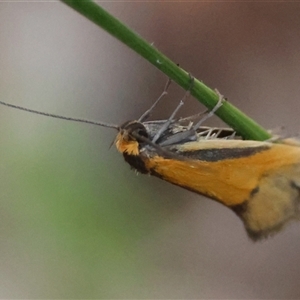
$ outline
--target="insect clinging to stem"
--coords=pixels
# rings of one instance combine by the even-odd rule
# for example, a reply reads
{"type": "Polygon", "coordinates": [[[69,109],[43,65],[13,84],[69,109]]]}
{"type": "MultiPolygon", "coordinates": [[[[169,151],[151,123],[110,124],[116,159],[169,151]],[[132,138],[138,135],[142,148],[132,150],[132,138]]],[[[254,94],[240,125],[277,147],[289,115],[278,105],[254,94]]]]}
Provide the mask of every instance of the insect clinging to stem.
{"type": "Polygon", "coordinates": [[[156,106],[166,94],[170,81],[169,80],[163,92],[150,109],[145,112],[138,120],[128,121],[120,126],[106,123],[66,117],[38,111],[0,101],[0,104],[14,108],[46,116],[117,129],[118,133],[115,140],[116,149],[122,153],[125,160],[134,169],[143,174],[149,174],[191,191],[208,197],[226,206],[235,212],[242,220],[249,237],[255,241],[269,236],[275,233],[291,220],[299,218],[300,192],[300,143],[293,139],[283,139],[275,142],[265,141],[242,140],[232,129],[202,126],[203,122],[212,115],[222,104],[223,98],[219,93],[219,100],[216,106],[209,112],[204,113],[198,122],[194,122],[200,114],[186,118],[176,118],[177,113],[189,94],[189,90],[168,119],[164,120],[147,121],[156,106]]]}

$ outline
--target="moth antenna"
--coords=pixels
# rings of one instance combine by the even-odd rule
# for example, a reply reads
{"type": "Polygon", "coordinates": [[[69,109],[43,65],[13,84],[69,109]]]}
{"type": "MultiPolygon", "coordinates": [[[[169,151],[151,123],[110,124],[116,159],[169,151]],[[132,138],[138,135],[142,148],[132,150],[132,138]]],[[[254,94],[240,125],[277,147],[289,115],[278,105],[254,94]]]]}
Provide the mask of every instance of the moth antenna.
{"type": "Polygon", "coordinates": [[[119,126],[115,125],[116,124],[111,124],[103,122],[100,122],[89,120],[78,118],[68,117],[50,113],[43,112],[35,110],[20,106],[12,104],[7,103],[2,101],[0,101],[0,104],[8,107],[24,111],[36,114],[59,119],[70,121],[78,122],[95,125],[103,127],[112,128],[119,130],[119,126]]]}

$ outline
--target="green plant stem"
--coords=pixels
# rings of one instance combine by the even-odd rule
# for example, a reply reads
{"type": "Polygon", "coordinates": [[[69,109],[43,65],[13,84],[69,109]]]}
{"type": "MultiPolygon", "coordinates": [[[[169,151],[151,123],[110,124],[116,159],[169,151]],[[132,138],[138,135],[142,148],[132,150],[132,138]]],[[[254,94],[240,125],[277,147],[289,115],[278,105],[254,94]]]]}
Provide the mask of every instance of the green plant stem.
{"type": "MultiPolygon", "coordinates": [[[[179,85],[186,90],[190,87],[190,77],[188,73],[173,62],[133,31],[94,2],[90,0],[60,0],[102,28],[143,57],[160,70],[179,85]]],[[[217,110],[216,115],[241,135],[244,139],[261,140],[269,139],[271,136],[268,132],[253,120],[248,117],[238,109],[228,102],[224,102],[224,104],[217,110]]],[[[195,80],[191,94],[209,109],[212,109],[218,103],[218,96],[215,91],[211,89],[195,78],[195,80]]]]}

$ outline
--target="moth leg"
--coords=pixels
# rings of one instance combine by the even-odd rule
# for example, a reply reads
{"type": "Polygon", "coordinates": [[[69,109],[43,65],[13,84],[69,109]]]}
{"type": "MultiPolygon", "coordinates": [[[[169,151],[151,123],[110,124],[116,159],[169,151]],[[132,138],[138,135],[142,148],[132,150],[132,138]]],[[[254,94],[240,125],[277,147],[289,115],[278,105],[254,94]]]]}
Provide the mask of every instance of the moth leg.
{"type": "Polygon", "coordinates": [[[193,88],[194,82],[194,77],[190,74],[189,74],[191,82],[189,89],[187,91],[183,97],[180,101],[178,105],[175,109],[171,115],[162,126],[155,135],[152,141],[154,143],[159,139],[162,134],[163,133],[168,129],[175,116],[180,109],[183,105],[186,99],[189,97],[191,89],[193,88]]]}
{"type": "Polygon", "coordinates": [[[217,103],[213,109],[199,120],[199,122],[194,125],[193,130],[196,131],[201,125],[201,124],[209,118],[213,116],[216,111],[223,105],[224,97],[218,90],[215,90],[219,98],[217,103]]]}
{"type": "Polygon", "coordinates": [[[172,81],[169,77],[162,93],[159,97],[149,109],[145,112],[143,114],[138,120],[139,122],[143,122],[147,120],[151,115],[154,109],[157,105],[168,93],[167,91],[172,81]]]}
{"type": "Polygon", "coordinates": [[[177,121],[180,123],[190,121],[195,121],[193,120],[197,119],[202,116],[208,113],[209,111],[208,109],[204,111],[190,116],[181,118],[177,121]]]}
{"type": "MultiPolygon", "coordinates": [[[[199,127],[200,128],[202,123],[212,116],[213,116],[216,111],[222,106],[224,99],[223,95],[220,94],[218,90],[215,90],[219,97],[219,99],[217,103],[213,109],[211,111],[207,110],[205,111],[189,117],[180,119],[179,122],[190,120],[191,120],[198,117],[202,115],[204,115],[195,125],[191,124],[193,125],[191,129],[182,133],[182,138],[186,138],[185,139],[189,137],[191,141],[193,140],[197,140],[197,137],[203,137],[206,139],[218,138],[220,134],[221,134],[223,130],[221,129],[216,133],[212,132],[219,128],[213,128],[211,127],[206,130],[202,131],[199,131],[199,127]]],[[[235,132],[231,135],[227,137],[232,138],[235,136],[235,132]]]]}

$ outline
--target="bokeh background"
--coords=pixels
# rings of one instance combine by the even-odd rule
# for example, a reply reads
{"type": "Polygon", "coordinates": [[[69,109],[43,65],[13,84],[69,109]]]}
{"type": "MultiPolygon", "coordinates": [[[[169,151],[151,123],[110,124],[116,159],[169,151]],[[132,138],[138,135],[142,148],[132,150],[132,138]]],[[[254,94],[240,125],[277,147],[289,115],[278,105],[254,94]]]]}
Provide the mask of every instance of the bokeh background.
{"type": "MultiPolygon", "coordinates": [[[[295,299],[300,297],[300,227],[296,222],[274,238],[255,244],[249,240],[239,219],[228,209],[210,200],[148,176],[137,176],[123,160],[111,144],[116,134],[114,130],[58,120],[0,107],[0,298],[184,298],[295,299]]],[[[300,133],[299,113],[300,33],[299,3],[195,2],[111,2],[100,4],[135,30],[173,60],[212,88],[218,88],[230,101],[267,128],[272,129],[285,126],[284,135],[294,136],[300,133]]],[[[118,124],[139,117],[160,94],[166,81],[166,77],[152,66],[105,32],[60,2],[21,2],[8,1],[0,3],[0,100],[15,104],[62,115],[105,121],[118,124]]],[[[152,117],[166,118],[185,92],[173,84],[168,97],[152,117]]],[[[180,114],[186,115],[203,110],[202,106],[191,97],[180,114]]],[[[208,124],[223,125],[218,119],[210,119],[208,124]]]]}

